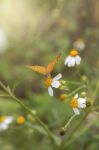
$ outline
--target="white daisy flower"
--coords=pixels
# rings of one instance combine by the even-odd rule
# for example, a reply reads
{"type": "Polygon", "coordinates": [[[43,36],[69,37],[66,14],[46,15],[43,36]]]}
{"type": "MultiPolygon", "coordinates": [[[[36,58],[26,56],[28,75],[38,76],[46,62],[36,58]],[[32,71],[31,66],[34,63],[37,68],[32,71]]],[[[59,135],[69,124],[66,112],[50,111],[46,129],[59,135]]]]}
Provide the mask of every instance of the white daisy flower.
{"type": "Polygon", "coordinates": [[[59,80],[61,77],[62,79],[62,74],[61,73],[59,74],[53,78],[50,77],[50,76],[45,80],[45,84],[48,88],[48,92],[50,96],[53,96],[53,88],[59,88],[59,87],[61,84],[59,80]]]}
{"type": "Polygon", "coordinates": [[[81,38],[77,39],[73,44],[73,46],[79,50],[80,51],[84,50],[86,46],[85,43],[85,41],[81,38]]]}
{"type": "Polygon", "coordinates": [[[74,67],[75,65],[79,65],[81,61],[81,57],[78,55],[78,51],[76,49],[72,49],[70,52],[69,56],[66,57],[65,61],[65,65],[67,65],[69,67],[74,67]]]}
{"type": "Polygon", "coordinates": [[[8,129],[10,123],[11,124],[13,121],[13,117],[9,116],[0,116],[0,131],[2,131],[8,129]]]}
{"type": "Polygon", "coordinates": [[[76,115],[80,115],[80,110],[79,109],[87,108],[86,107],[86,99],[84,98],[79,98],[77,93],[72,100],[71,103],[71,107],[72,107],[74,112],[76,115]]]}

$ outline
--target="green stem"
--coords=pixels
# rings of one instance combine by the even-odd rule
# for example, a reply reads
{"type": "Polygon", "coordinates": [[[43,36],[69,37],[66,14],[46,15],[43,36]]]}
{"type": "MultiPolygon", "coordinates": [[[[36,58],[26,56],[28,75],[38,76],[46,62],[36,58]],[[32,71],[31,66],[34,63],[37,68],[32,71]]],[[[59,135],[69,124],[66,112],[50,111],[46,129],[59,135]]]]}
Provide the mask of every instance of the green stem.
{"type": "Polygon", "coordinates": [[[99,85],[99,80],[96,85],[96,86],[93,96],[95,100],[96,96],[96,95],[98,91],[99,85]]]}
{"type": "Polygon", "coordinates": [[[86,85],[83,85],[79,87],[69,94],[68,97],[70,97],[76,93],[77,92],[84,88],[86,88],[86,85]]]}
{"type": "Polygon", "coordinates": [[[68,126],[75,117],[76,115],[75,114],[72,116],[71,117],[64,127],[65,131],[66,130],[68,126]]]}
{"type": "Polygon", "coordinates": [[[42,126],[42,127],[46,132],[48,136],[51,140],[54,146],[55,144],[55,140],[52,134],[48,128],[39,118],[36,114],[35,114],[24,104],[15,96],[9,88],[8,89],[4,86],[2,82],[0,82],[1,87],[6,91],[4,92],[6,92],[10,95],[6,95],[10,97],[22,106],[29,114],[33,116],[38,124],[42,126]]]}
{"type": "Polygon", "coordinates": [[[96,118],[90,121],[92,122],[88,122],[88,124],[86,124],[86,125],[83,129],[81,125],[81,127],[78,131],[77,129],[77,132],[75,132],[70,140],[66,143],[65,147],[69,146],[72,142],[85,133],[97,120],[96,118]]]}
{"type": "Polygon", "coordinates": [[[0,83],[1,87],[5,90],[4,91],[8,93],[8,91],[4,84],[0,81],[0,83]]]}
{"type": "Polygon", "coordinates": [[[80,78],[81,78],[81,73],[79,67],[80,66],[76,66],[77,73],[80,78]]]}
{"type": "Polygon", "coordinates": [[[81,85],[83,83],[72,81],[66,81],[66,83],[70,84],[81,85]]]}
{"type": "Polygon", "coordinates": [[[88,79],[87,77],[86,86],[89,92],[91,97],[94,99],[93,95],[93,91],[91,85],[90,86],[90,81],[88,79]]]}
{"type": "Polygon", "coordinates": [[[84,123],[84,121],[89,113],[90,112],[87,112],[77,125],[72,132],[68,138],[67,137],[61,142],[61,146],[60,144],[59,150],[63,149],[67,144],[68,146],[68,144],[77,130],[78,130],[82,123],[83,121],[84,123]]]}

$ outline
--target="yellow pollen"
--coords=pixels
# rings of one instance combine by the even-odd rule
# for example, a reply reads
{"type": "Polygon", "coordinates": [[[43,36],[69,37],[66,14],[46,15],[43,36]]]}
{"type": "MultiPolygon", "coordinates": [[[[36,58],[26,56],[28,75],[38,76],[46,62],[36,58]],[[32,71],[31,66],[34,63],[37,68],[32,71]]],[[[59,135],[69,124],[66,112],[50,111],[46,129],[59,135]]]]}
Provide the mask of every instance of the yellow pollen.
{"type": "Polygon", "coordinates": [[[45,84],[47,87],[51,86],[52,80],[52,79],[53,78],[49,77],[45,80],[45,84]]]}
{"type": "Polygon", "coordinates": [[[78,55],[78,51],[76,49],[72,49],[70,52],[70,56],[73,56],[74,57],[78,55]]]}
{"type": "Polygon", "coordinates": [[[25,122],[25,118],[22,116],[21,116],[17,118],[16,122],[19,124],[24,124],[25,122]]]}
{"type": "Polygon", "coordinates": [[[5,121],[5,116],[0,116],[0,121],[1,123],[5,121]]]}
{"type": "Polygon", "coordinates": [[[77,99],[73,98],[70,104],[72,108],[76,108],[78,105],[77,99]]]}

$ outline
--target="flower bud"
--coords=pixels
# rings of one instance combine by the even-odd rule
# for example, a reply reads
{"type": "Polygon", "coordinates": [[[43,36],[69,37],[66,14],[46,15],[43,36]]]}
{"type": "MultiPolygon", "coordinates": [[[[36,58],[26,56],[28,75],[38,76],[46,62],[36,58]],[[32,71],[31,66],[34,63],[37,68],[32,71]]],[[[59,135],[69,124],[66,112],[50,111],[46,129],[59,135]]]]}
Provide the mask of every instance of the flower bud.
{"type": "Polygon", "coordinates": [[[86,97],[86,95],[87,93],[83,91],[81,94],[82,97],[86,97]]]}
{"type": "Polygon", "coordinates": [[[37,114],[36,110],[32,110],[33,115],[36,115],[37,114]]]}
{"type": "Polygon", "coordinates": [[[64,90],[65,88],[64,84],[63,86],[62,84],[59,88],[60,90],[64,90]]]}
{"type": "Polygon", "coordinates": [[[60,132],[59,132],[61,136],[64,136],[65,134],[65,128],[63,126],[60,130],[60,132]]]}
{"type": "Polygon", "coordinates": [[[65,85],[66,83],[66,81],[64,80],[59,81],[61,82],[61,84],[65,85]]]}
{"type": "Polygon", "coordinates": [[[81,75],[81,80],[83,81],[87,81],[87,76],[83,75],[82,77],[81,75]]]}
{"type": "Polygon", "coordinates": [[[61,101],[65,101],[67,97],[67,95],[65,94],[60,94],[59,98],[61,101]]]}
{"type": "Polygon", "coordinates": [[[16,121],[18,125],[19,124],[24,124],[25,122],[25,118],[23,116],[19,116],[16,121]]]}

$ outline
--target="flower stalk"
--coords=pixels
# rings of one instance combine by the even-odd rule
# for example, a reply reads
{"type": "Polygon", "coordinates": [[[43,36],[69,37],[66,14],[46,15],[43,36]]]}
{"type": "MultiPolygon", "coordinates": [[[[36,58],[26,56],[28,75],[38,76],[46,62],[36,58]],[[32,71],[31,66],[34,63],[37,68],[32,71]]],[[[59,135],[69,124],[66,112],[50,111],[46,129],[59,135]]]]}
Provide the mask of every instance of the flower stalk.
{"type": "Polygon", "coordinates": [[[33,113],[25,104],[21,102],[21,100],[16,97],[12,92],[10,88],[5,86],[1,81],[0,83],[1,87],[2,87],[7,94],[8,95],[3,95],[11,98],[23,107],[34,119],[35,117],[35,121],[41,126],[42,126],[42,127],[45,131],[52,142],[54,144],[55,144],[55,140],[52,133],[51,132],[48,128],[40,119],[37,115],[38,114],[33,113]]]}

